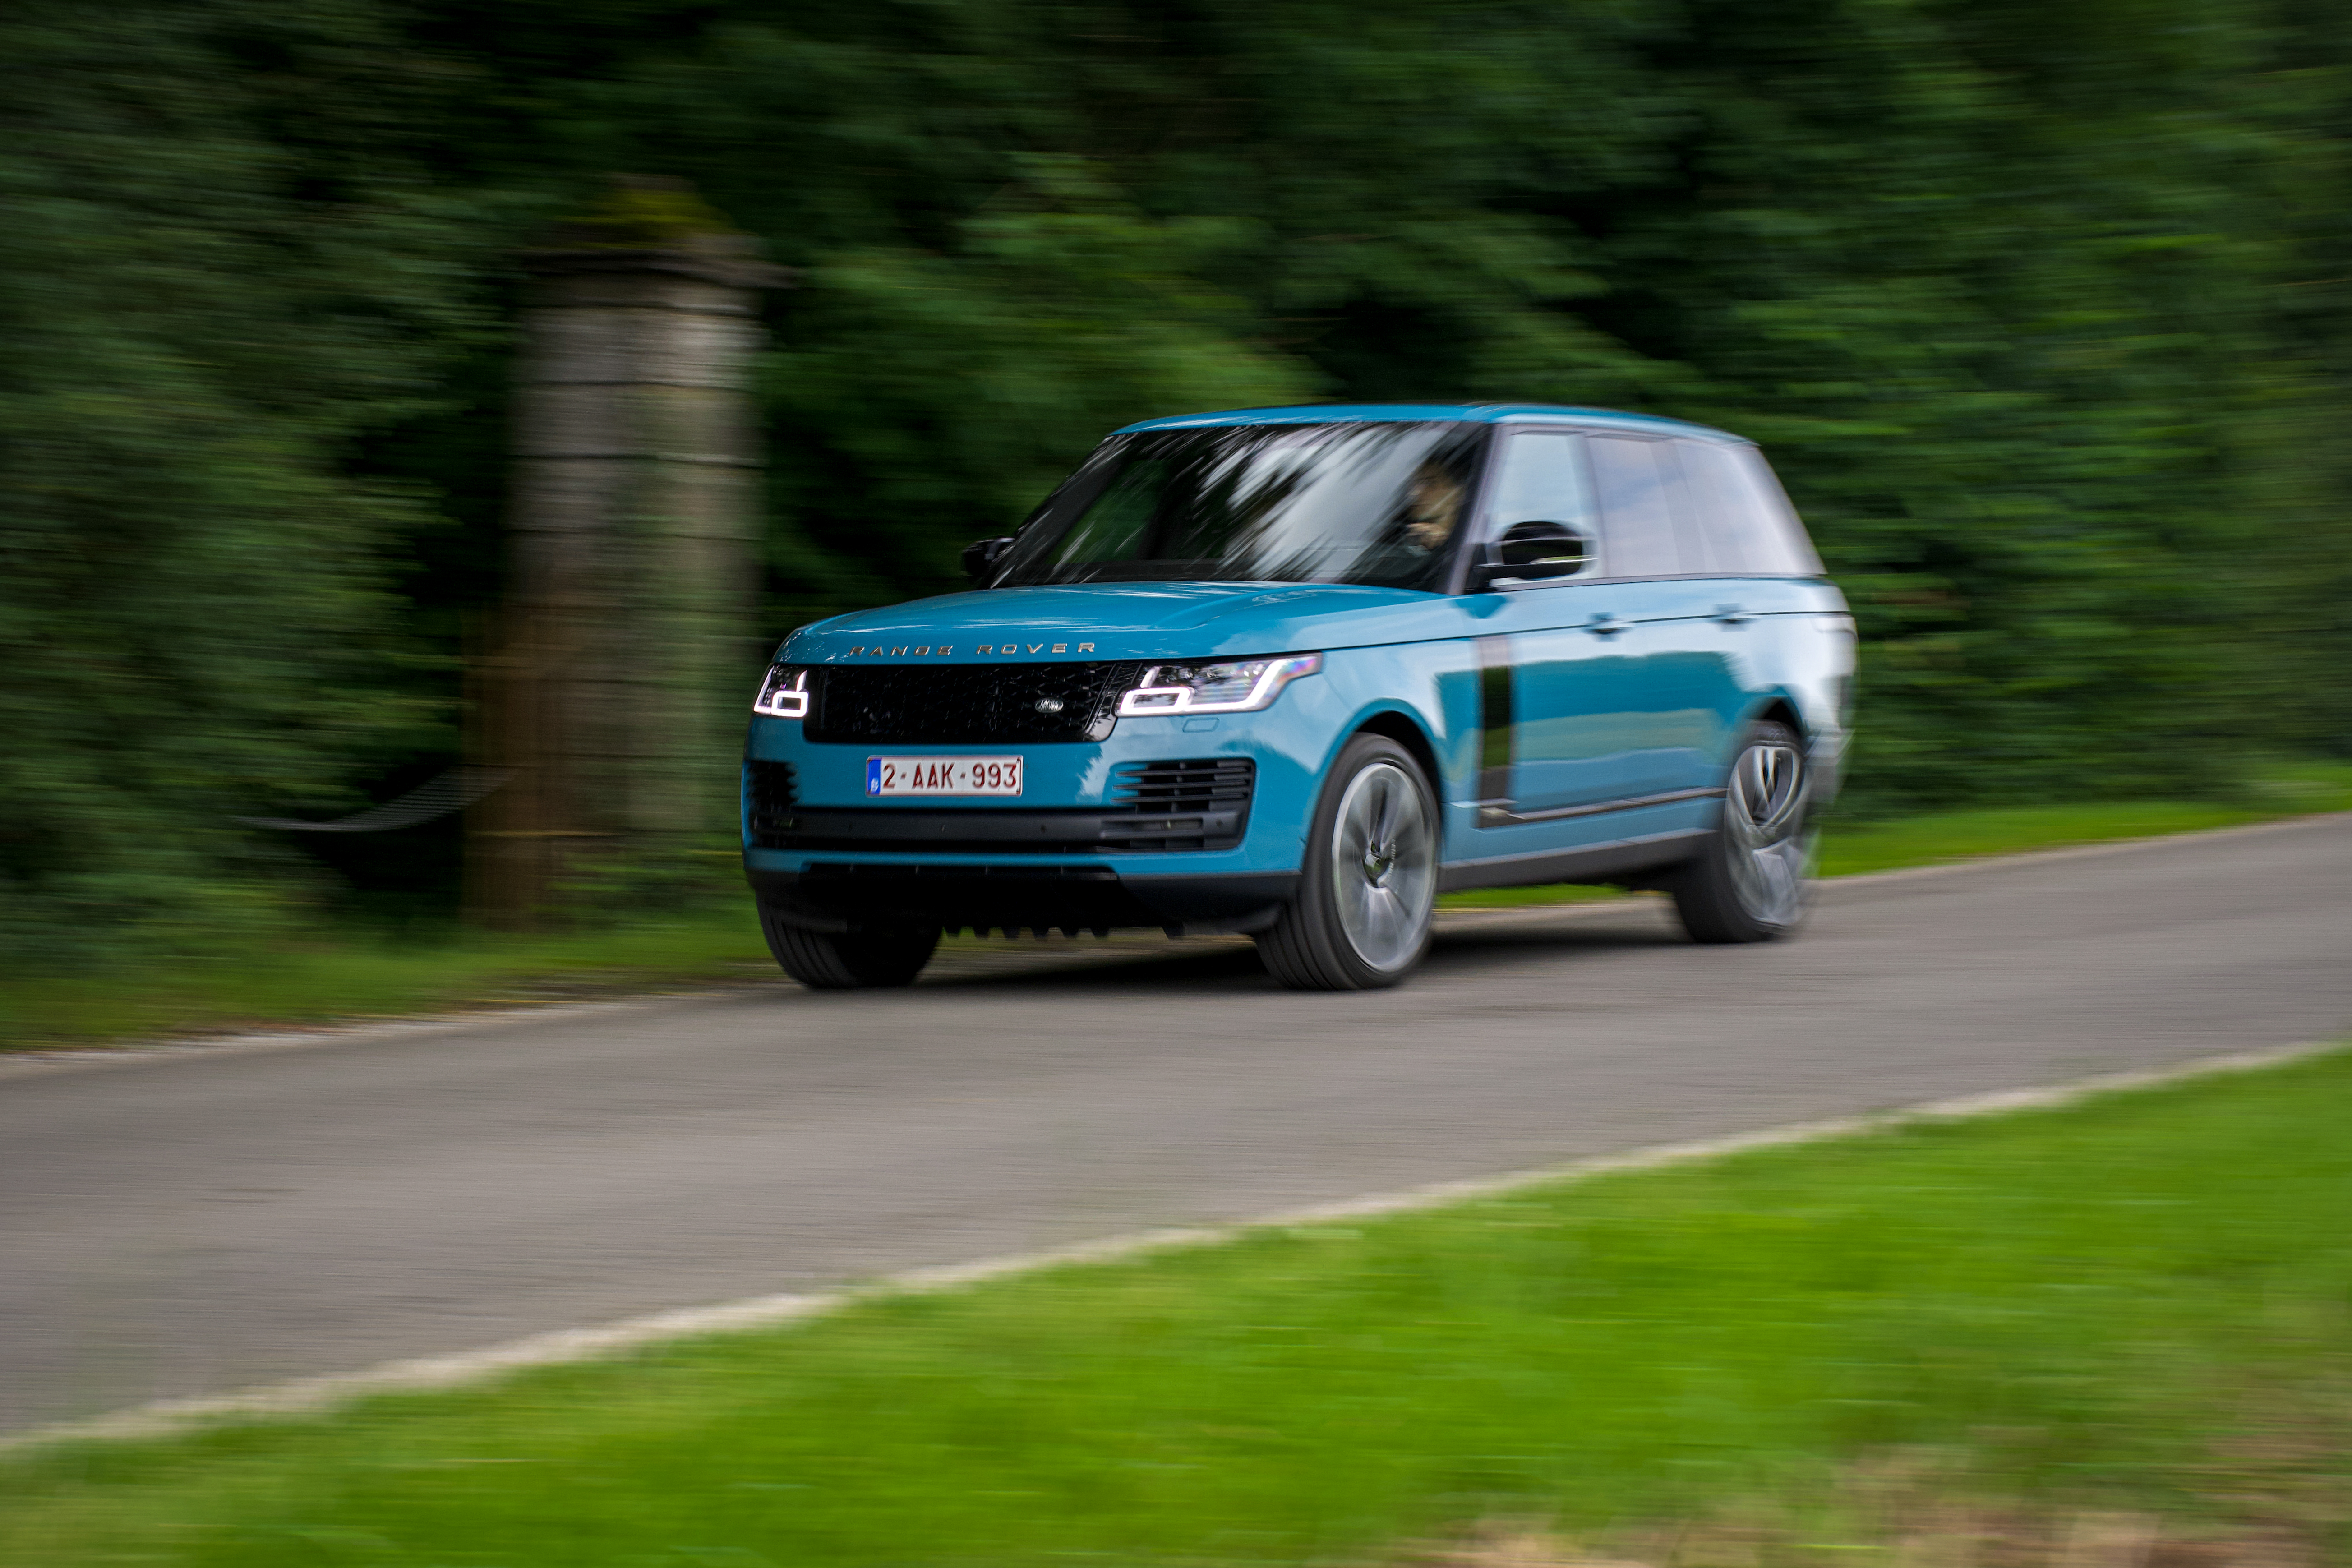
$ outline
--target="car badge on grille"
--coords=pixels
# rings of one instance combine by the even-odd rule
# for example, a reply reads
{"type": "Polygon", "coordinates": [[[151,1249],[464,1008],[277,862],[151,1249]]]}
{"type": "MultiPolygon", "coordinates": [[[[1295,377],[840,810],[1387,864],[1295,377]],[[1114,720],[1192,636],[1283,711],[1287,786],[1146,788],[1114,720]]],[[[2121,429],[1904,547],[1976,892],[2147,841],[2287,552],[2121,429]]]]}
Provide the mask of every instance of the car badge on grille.
{"type": "Polygon", "coordinates": [[[1036,711],[1048,714],[1061,712],[1066,705],[1060,700],[1050,697],[1038,699],[1034,706],[1036,711]]]}

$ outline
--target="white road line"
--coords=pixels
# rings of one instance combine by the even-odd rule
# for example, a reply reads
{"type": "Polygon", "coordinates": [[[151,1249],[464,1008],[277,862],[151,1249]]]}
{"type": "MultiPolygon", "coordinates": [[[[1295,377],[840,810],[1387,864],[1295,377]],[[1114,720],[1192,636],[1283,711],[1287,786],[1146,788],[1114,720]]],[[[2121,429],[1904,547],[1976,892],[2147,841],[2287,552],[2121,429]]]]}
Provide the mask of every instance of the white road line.
{"type": "Polygon", "coordinates": [[[1382,1194],[1290,1209],[1230,1224],[1138,1231],[1066,1247],[898,1272],[866,1286],[831,1291],[767,1295],[539,1334],[464,1352],[390,1362],[351,1373],[303,1378],[226,1394],[156,1402],[0,1438],[0,1452],[68,1442],[151,1438],[228,1422],[320,1414],[368,1395],[435,1390],[473,1384],[520,1370],[594,1360],[698,1335],[772,1327],[826,1315],[880,1297],[953,1289],[1055,1267],[1122,1260],[1167,1250],[1224,1244],[1256,1230],[1313,1226],[1417,1211],[1609,1173],[1683,1164],[1748,1151],[1888,1130],[1910,1121],[1972,1119],[2062,1106],[2091,1097],[2274,1066],[2345,1048],[2341,1042],[2311,1042],[2212,1056],[2162,1068],[2105,1074],[2056,1085],[2006,1089],[1941,1099],[1894,1110],[1817,1121],[1709,1139],[1664,1144],[1496,1176],[1444,1182],[1382,1194]]]}

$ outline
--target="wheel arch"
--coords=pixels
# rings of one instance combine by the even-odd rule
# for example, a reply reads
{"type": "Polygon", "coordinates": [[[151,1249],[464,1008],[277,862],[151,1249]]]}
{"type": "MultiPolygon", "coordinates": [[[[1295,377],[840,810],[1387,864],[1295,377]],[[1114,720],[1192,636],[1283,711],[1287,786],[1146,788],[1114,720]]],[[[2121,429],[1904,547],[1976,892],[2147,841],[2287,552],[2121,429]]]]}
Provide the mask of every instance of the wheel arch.
{"type": "Polygon", "coordinates": [[[1335,758],[1349,741],[1360,734],[1379,734],[1402,745],[1423,769],[1442,814],[1446,793],[1444,777],[1439,763],[1436,747],[1417,718],[1402,709],[1384,708],[1360,716],[1354,725],[1340,738],[1331,755],[1335,758]]]}
{"type": "Polygon", "coordinates": [[[1795,701],[1784,693],[1777,693],[1768,699],[1748,716],[1747,723],[1751,724],[1767,721],[1776,721],[1784,724],[1802,741],[1811,745],[1811,732],[1795,701]]]}
{"type": "Polygon", "coordinates": [[[1770,720],[1784,724],[1796,735],[1809,772],[1809,786],[1817,810],[1826,808],[1838,795],[1842,776],[1843,735],[1833,725],[1825,733],[1806,723],[1801,705],[1786,692],[1772,695],[1748,718],[1748,725],[1770,720]]]}

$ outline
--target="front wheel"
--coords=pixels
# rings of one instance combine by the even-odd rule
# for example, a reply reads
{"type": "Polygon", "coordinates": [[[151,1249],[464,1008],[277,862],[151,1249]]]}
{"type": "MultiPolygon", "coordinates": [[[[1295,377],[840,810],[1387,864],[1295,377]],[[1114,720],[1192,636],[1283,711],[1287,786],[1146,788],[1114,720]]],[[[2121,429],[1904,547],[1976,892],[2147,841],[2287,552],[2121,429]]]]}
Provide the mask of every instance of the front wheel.
{"type": "Polygon", "coordinates": [[[898,929],[841,933],[817,931],[789,924],[762,900],[759,910],[762,932],[772,954],[788,976],[813,989],[895,988],[910,984],[936,951],[940,932],[936,929],[898,929]]]}
{"type": "Polygon", "coordinates": [[[1429,944],[1436,888],[1437,816],[1432,791],[1419,765],[1400,745],[1379,735],[1359,735],[1343,749],[1318,800],[1297,898],[1275,926],[1256,938],[1265,966],[1281,985],[1302,990],[1369,990],[1398,984],[1420,963],[1429,944]]]}
{"type": "Polygon", "coordinates": [[[1679,870],[1668,885],[1681,921],[1693,940],[1708,944],[1773,941],[1790,933],[1801,922],[1811,900],[1813,835],[1808,820],[1810,779],[1801,742],[1792,730],[1774,721],[1756,724],[1742,744],[1727,780],[1720,822],[1698,858],[1679,870]]]}

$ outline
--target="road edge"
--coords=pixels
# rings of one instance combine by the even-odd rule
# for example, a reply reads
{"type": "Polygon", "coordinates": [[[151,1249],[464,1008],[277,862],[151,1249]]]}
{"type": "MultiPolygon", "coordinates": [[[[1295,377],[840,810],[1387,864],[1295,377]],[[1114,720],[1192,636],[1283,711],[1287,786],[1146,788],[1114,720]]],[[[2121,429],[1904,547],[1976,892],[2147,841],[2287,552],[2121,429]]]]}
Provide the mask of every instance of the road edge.
{"type": "MultiPolygon", "coordinates": [[[[771,984],[761,982],[729,985],[698,985],[582,1001],[419,1015],[282,1029],[136,1041],[116,1046],[75,1046],[0,1050],[0,1081],[68,1071],[341,1045],[364,1045],[460,1030],[509,1027],[570,1022],[671,1003],[726,999],[771,984]]],[[[2275,832],[2335,821],[2352,821],[2352,811],[2309,814],[2189,833],[2158,835],[2001,855],[1982,856],[1822,879],[1823,889],[1866,887],[1920,879],[2007,868],[2275,832]]],[[[1623,900],[1469,909],[1440,912],[1440,919],[1460,926],[1581,918],[1622,911],[1623,900]]]]}
{"type": "Polygon", "coordinates": [[[2055,1084],[1969,1093],[1893,1109],[1642,1148],[1486,1177],[1460,1179],[1286,1210],[1214,1226],[1152,1228],[1062,1247],[895,1272],[866,1284],[828,1291],[764,1295],[531,1335],[467,1352],[386,1362],[349,1373],[315,1375],[223,1394],[152,1402],[102,1415],[0,1436],[0,1456],[76,1443],[131,1441],[172,1436],[218,1426],[324,1415],[364,1397],[461,1387],[526,1370],[593,1361],[700,1335],[777,1327],[819,1318],[882,1298],[950,1290],[1058,1267],[1121,1261],[1181,1248],[1224,1245],[1263,1230],[1308,1227],[1420,1211],[1612,1173],[1689,1164],[1743,1152],[1892,1130],[1913,1122],[1969,1120],[2063,1106],[2098,1097],[2283,1065],[2352,1048],[2341,1040],[2299,1043],[2207,1056],[2163,1068],[2106,1073],[2055,1084]]]}

